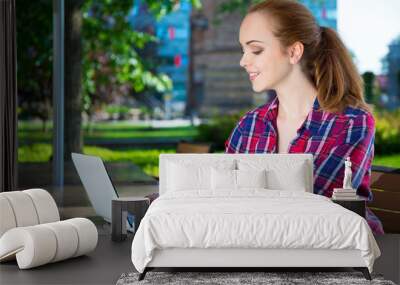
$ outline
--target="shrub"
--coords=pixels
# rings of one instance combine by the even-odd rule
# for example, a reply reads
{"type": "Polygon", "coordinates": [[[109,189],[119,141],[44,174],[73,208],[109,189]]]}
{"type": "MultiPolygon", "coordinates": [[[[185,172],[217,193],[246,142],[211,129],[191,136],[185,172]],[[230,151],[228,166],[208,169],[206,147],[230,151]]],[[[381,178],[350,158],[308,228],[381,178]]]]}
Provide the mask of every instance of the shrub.
{"type": "Polygon", "coordinates": [[[105,109],[109,116],[114,119],[120,119],[118,120],[126,119],[128,116],[130,109],[129,107],[121,105],[110,105],[105,108],[105,109]]]}
{"type": "Polygon", "coordinates": [[[217,116],[212,118],[209,122],[199,125],[198,130],[198,135],[196,138],[197,141],[210,142],[214,143],[214,150],[219,151],[224,150],[224,146],[225,142],[229,137],[234,128],[244,114],[244,112],[234,114],[217,116]]]}
{"type": "Polygon", "coordinates": [[[18,161],[21,162],[45,162],[49,161],[52,154],[52,147],[50,144],[40,143],[36,143],[38,144],[34,144],[19,146],[18,149],[18,161]]]}
{"type": "Polygon", "coordinates": [[[382,155],[382,154],[399,153],[400,151],[400,109],[396,110],[398,111],[390,112],[385,111],[377,113],[375,115],[376,130],[375,137],[375,149],[376,153],[382,155]]]}

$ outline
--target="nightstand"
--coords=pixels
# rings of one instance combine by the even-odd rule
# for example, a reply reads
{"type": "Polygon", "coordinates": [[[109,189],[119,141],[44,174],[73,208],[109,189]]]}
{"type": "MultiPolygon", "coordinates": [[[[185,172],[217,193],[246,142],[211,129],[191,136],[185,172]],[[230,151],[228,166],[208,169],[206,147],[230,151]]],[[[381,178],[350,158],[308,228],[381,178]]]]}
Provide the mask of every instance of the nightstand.
{"type": "Polygon", "coordinates": [[[349,200],[341,199],[331,199],[333,202],[338,204],[345,208],[350,210],[358,214],[364,218],[365,218],[366,204],[366,200],[363,198],[357,197],[359,198],[349,200]]]}
{"type": "Polygon", "coordinates": [[[112,241],[122,241],[126,239],[127,235],[127,229],[126,225],[128,216],[128,212],[134,216],[135,234],[139,226],[140,222],[144,216],[150,204],[149,198],[141,197],[126,197],[122,198],[112,199],[112,241]]]}

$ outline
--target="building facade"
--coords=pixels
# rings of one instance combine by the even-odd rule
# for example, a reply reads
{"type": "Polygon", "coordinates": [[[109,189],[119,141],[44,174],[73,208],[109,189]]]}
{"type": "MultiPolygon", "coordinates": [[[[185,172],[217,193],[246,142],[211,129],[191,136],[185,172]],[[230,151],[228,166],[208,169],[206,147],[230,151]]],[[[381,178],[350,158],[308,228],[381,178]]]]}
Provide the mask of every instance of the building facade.
{"type": "Polygon", "coordinates": [[[141,100],[144,104],[151,108],[163,108],[164,118],[167,119],[183,115],[187,104],[189,85],[188,81],[189,77],[189,47],[191,36],[190,22],[191,8],[191,3],[187,0],[181,1],[177,4],[172,12],[158,20],[149,12],[145,3],[141,0],[136,0],[129,16],[129,20],[133,29],[151,34],[157,37],[158,41],[155,45],[147,45],[142,52],[147,59],[151,58],[157,62],[156,72],[168,75],[172,81],[173,87],[171,91],[164,94],[138,94],[137,99],[141,100]]]}
{"type": "MultiPolygon", "coordinates": [[[[159,21],[155,21],[147,11],[140,0],[136,0],[132,11],[131,20],[133,27],[145,31],[151,31],[158,37],[159,41],[156,53],[161,62],[156,71],[166,73],[173,81],[173,90],[162,97],[167,118],[181,116],[199,116],[206,117],[217,114],[233,113],[263,104],[267,99],[267,93],[257,94],[253,92],[247,74],[239,65],[241,50],[238,40],[239,27],[243,16],[239,11],[234,13],[218,14],[218,8],[225,0],[203,0],[201,10],[193,10],[189,1],[180,1],[180,5],[171,13],[164,17],[159,21]],[[219,22],[214,22],[218,16],[219,22]]],[[[311,11],[321,25],[336,29],[336,0],[301,0],[311,11]]]]}
{"type": "Polygon", "coordinates": [[[386,105],[390,109],[400,106],[400,35],[397,39],[393,40],[389,46],[389,51],[386,58],[387,62],[387,74],[388,80],[387,91],[388,101],[386,105]]]}
{"type": "Polygon", "coordinates": [[[179,6],[171,13],[160,19],[156,24],[156,35],[159,40],[157,52],[157,56],[161,59],[161,64],[157,69],[157,71],[168,75],[171,79],[173,83],[173,88],[171,92],[164,94],[165,109],[167,118],[182,116],[184,113],[188,96],[189,84],[189,53],[191,33],[190,24],[191,5],[188,0],[180,2],[179,6]]]}
{"type": "MultiPolygon", "coordinates": [[[[195,104],[195,112],[206,117],[217,113],[221,114],[232,113],[251,108],[265,103],[267,99],[267,93],[257,94],[253,92],[247,75],[243,69],[238,65],[242,54],[238,40],[238,36],[240,24],[243,17],[239,12],[223,15],[219,24],[213,23],[219,5],[225,1],[219,0],[202,0],[203,7],[200,11],[196,11],[192,18],[208,19],[209,24],[207,29],[197,29],[195,27],[192,31],[193,39],[193,77],[192,81],[193,89],[189,96],[193,96],[197,104],[195,104]]],[[[336,30],[337,26],[337,20],[336,16],[337,6],[336,0],[302,0],[301,2],[310,9],[318,22],[322,26],[327,26],[336,30]]]]}

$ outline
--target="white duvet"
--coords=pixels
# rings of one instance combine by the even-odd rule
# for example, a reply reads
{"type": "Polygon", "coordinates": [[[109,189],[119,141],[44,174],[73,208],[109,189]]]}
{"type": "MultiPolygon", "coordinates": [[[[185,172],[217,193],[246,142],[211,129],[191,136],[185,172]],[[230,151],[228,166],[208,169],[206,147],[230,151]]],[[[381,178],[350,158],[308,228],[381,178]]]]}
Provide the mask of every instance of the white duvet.
{"type": "Polygon", "coordinates": [[[197,191],[189,191],[166,193],[154,201],[148,210],[139,227],[132,244],[132,261],[136,269],[141,273],[152,258],[155,249],[176,248],[278,248],[325,249],[359,249],[370,273],[375,259],[380,256],[380,252],[372,233],[365,219],[354,213],[332,202],[327,198],[322,196],[304,192],[283,191],[260,189],[249,189],[230,192],[209,193],[202,192],[200,196],[197,191]]]}

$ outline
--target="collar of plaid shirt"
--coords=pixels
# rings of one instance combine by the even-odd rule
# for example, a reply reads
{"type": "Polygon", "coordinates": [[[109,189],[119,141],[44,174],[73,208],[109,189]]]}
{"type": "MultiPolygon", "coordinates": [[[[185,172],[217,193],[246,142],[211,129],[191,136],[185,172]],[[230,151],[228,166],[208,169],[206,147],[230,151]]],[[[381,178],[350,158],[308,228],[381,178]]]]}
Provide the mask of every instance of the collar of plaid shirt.
{"type": "MultiPolygon", "coordinates": [[[[318,137],[320,144],[323,140],[324,136],[322,132],[330,135],[330,137],[338,135],[338,131],[342,130],[347,120],[345,116],[337,115],[322,110],[316,97],[312,109],[303,123],[297,131],[297,136],[290,142],[288,153],[297,153],[314,152],[313,149],[317,150],[317,152],[322,151],[323,147],[322,145],[318,151],[311,143],[310,139],[314,136],[318,137]],[[325,122],[333,121],[334,117],[335,125],[341,128],[332,128],[333,124],[326,125],[325,122]]],[[[276,123],[278,112],[279,101],[276,95],[270,102],[258,109],[257,119],[254,126],[254,131],[257,132],[257,129],[266,128],[263,133],[269,137],[268,142],[263,151],[260,147],[256,148],[256,152],[266,152],[273,153],[277,152],[277,137],[278,135],[276,123]]],[[[250,149],[251,148],[252,140],[248,141],[250,149]]]]}

